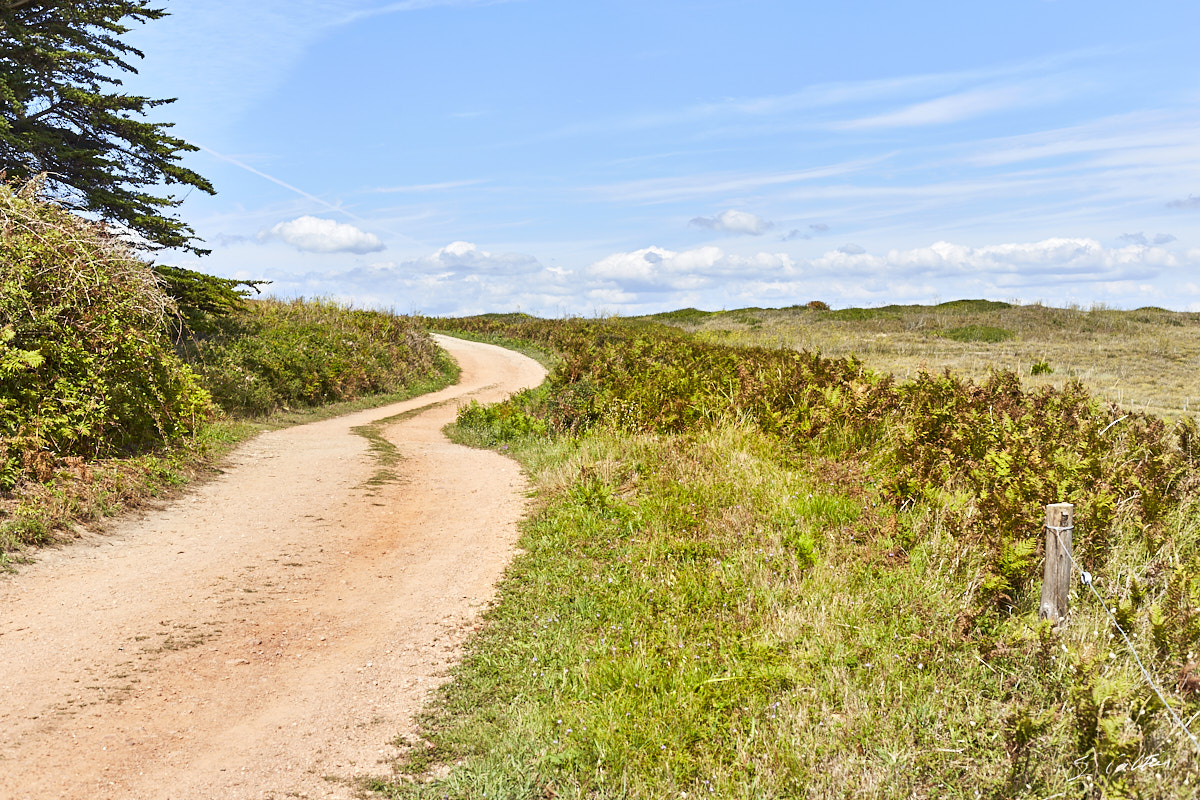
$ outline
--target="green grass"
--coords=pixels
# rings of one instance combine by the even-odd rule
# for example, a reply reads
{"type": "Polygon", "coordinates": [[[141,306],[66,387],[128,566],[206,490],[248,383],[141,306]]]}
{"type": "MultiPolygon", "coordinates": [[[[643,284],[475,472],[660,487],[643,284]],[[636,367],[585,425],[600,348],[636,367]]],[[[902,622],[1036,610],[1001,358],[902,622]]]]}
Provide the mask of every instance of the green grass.
{"type": "Polygon", "coordinates": [[[217,473],[217,464],[235,445],[257,433],[254,427],[243,423],[227,421],[201,427],[195,435],[159,452],[125,458],[86,463],[80,459],[67,461],[45,482],[23,484],[18,490],[0,497],[0,551],[19,561],[25,549],[55,543],[71,538],[76,526],[91,525],[117,513],[142,506],[149,500],[173,495],[185,484],[217,473]]]}
{"type": "MultiPolygon", "coordinates": [[[[1181,797],[1200,775],[1187,745],[1162,722],[1141,733],[1135,719],[1150,695],[1096,603],[1076,591],[1073,623],[1057,633],[1036,621],[1036,587],[1025,589],[1009,611],[977,630],[964,623],[979,557],[958,538],[953,516],[932,508],[901,511],[881,501],[873,475],[835,462],[800,458],[758,433],[730,425],[700,435],[650,436],[596,432],[577,439],[515,438],[508,443],[534,479],[539,500],[486,625],[423,724],[428,746],[418,746],[400,771],[421,779],[434,763],[453,765],[448,777],[427,783],[380,778],[374,789],[385,796],[430,798],[629,797],[983,797],[1116,796],[1127,789],[1146,797],[1181,797]]],[[[1197,554],[1197,523],[1189,520],[1174,545],[1185,562],[1197,554]]],[[[1195,702],[1175,692],[1173,673],[1160,669],[1157,676],[1180,707],[1195,712],[1195,702]]],[[[1102,590],[1116,590],[1127,576],[1107,575],[1102,590]]],[[[1145,550],[1128,554],[1131,569],[1149,556],[1145,550]]],[[[1147,620],[1132,623],[1148,641],[1147,620]]]]}

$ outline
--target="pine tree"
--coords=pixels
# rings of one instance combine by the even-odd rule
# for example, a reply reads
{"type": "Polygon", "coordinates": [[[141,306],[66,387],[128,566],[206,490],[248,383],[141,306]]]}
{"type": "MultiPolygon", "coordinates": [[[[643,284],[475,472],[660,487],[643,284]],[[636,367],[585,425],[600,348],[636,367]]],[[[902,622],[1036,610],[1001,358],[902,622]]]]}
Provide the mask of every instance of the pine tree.
{"type": "Polygon", "coordinates": [[[74,210],[87,212],[138,233],[148,249],[181,248],[204,254],[192,229],[168,211],[183,202],[165,188],[171,185],[191,186],[211,194],[215,190],[205,178],[180,164],[181,154],[199,149],[169,134],[170,124],[145,120],[147,111],[172,102],[122,93],[120,74],[138,72],[130,62],[144,54],[119,39],[130,30],[129,24],[162,18],[166,11],[149,7],[148,0],[0,0],[0,167],[9,179],[26,180],[45,172],[45,188],[51,198],[74,210]]]}

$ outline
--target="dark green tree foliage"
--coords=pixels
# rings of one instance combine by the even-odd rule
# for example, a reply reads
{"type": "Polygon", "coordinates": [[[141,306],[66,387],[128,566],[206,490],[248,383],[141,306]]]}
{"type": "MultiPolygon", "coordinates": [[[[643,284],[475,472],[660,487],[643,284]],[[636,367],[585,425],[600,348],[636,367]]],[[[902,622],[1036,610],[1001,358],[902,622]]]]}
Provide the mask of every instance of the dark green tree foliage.
{"type": "Polygon", "coordinates": [[[171,102],[121,93],[121,72],[137,73],[130,60],[143,54],[120,40],[130,23],[158,19],[166,12],[148,7],[146,0],[0,0],[0,166],[10,179],[26,180],[45,173],[47,194],[67,207],[90,212],[133,229],[152,247],[186,248],[200,253],[193,230],[167,211],[183,201],[163,191],[164,185],[180,184],[214,193],[210,182],[180,165],[180,154],[198,149],[167,133],[171,125],[143,120],[149,110],[171,102]]]}
{"type": "Polygon", "coordinates": [[[217,320],[228,318],[244,308],[244,302],[251,292],[260,293],[259,287],[271,282],[260,280],[245,281],[221,278],[184,268],[166,265],[154,265],[154,272],[164,283],[167,294],[175,301],[185,330],[176,333],[204,336],[215,334],[217,320]]]}
{"type": "Polygon", "coordinates": [[[167,333],[167,321],[177,314],[152,270],[101,225],[84,220],[35,196],[36,183],[17,193],[0,184],[0,489],[8,489],[25,478],[47,479],[61,456],[78,456],[86,458],[144,450],[191,431],[210,412],[210,395],[176,354],[167,333]]]}

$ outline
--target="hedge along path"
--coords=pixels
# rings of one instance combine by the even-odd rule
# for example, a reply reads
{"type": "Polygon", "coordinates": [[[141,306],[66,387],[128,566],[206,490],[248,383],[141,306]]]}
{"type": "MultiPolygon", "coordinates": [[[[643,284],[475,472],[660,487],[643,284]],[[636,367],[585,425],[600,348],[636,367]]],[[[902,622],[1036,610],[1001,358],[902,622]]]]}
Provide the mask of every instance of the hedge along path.
{"type": "Polygon", "coordinates": [[[360,776],[387,774],[397,734],[414,734],[413,717],[444,676],[513,553],[527,486],[515,463],[496,453],[452,445],[440,432],[466,398],[489,402],[543,381],[545,371],[532,359],[491,345],[437,337],[463,369],[458,386],[379,409],[261,435],[237,450],[226,473],[164,509],[113,525],[105,535],[40,555],[38,562],[0,580],[0,798],[173,798],[354,797],[360,776]],[[381,431],[400,451],[395,480],[380,484],[368,441],[351,430],[394,415],[404,415],[381,431]]]}

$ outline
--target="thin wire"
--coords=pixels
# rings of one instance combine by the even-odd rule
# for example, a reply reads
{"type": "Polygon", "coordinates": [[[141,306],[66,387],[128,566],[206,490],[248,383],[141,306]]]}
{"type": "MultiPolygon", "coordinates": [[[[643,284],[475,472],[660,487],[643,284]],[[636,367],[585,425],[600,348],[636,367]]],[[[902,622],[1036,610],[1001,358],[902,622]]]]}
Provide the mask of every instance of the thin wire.
{"type": "Polygon", "coordinates": [[[1080,571],[1083,584],[1088,586],[1122,637],[1139,668],[1145,680],[1155,693],[1174,721],[1190,739],[1199,754],[1200,752],[1200,743],[1167,701],[1142,662],[1132,643],[1103,598],[1099,595],[1091,579],[1091,574],[1084,570],[1074,558],[1070,548],[1062,547],[1062,541],[1058,533],[1073,530],[1073,526],[1054,526],[1046,525],[1046,529],[1054,531],[1056,540],[1067,556],[1072,565],[1080,571]]]}

